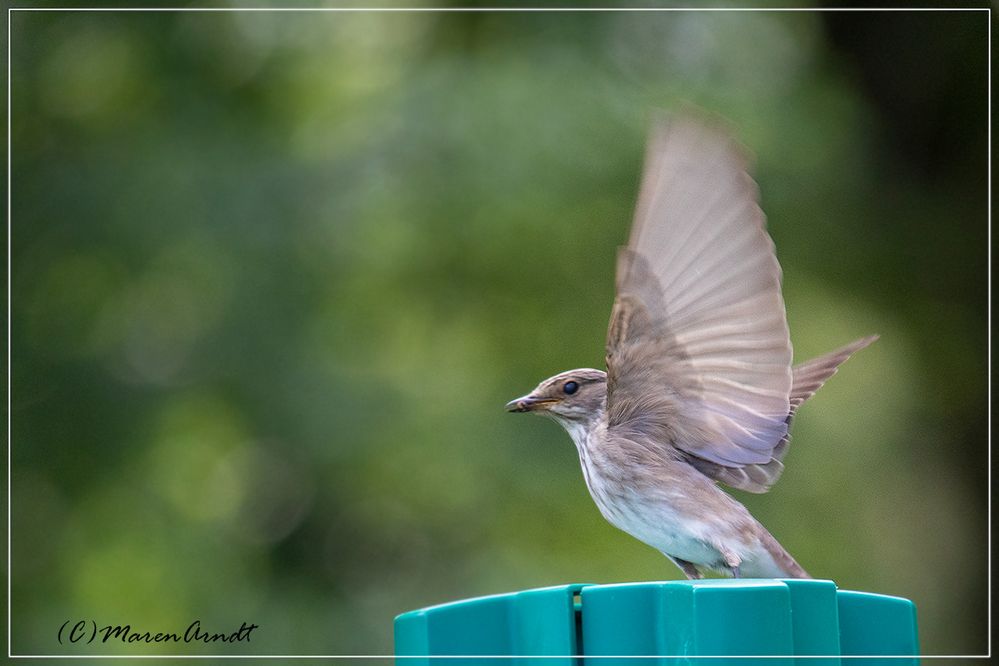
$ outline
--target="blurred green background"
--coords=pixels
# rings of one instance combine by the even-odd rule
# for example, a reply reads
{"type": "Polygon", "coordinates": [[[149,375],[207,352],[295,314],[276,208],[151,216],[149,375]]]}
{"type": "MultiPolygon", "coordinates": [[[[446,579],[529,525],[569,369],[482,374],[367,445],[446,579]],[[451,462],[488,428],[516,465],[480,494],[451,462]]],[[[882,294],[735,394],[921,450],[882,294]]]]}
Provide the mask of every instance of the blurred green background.
{"type": "Polygon", "coordinates": [[[798,361],[875,331],[882,340],[856,357],[799,415],[786,475],[767,496],[737,494],[811,573],[850,588],[906,596],[917,602],[926,654],[982,653],[986,650],[987,420],[986,13],[28,13],[12,17],[12,638],[14,653],[206,652],[198,645],[60,647],[54,635],[65,619],[88,618],[154,631],[179,631],[196,618],[213,630],[234,631],[243,620],[260,625],[251,643],[206,649],[247,653],[389,654],[394,614],[450,599],[574,581],[609,582],[680,577],[665,557],[605,523],[587,495],[573,446],[557,424],[503,413],[503,404],[559,370],[602,364],[615,252],[628,233],[649,113],[687,100],[728,117],[757,158],[756,174],[785,276],[785,299],[798,361]]]}

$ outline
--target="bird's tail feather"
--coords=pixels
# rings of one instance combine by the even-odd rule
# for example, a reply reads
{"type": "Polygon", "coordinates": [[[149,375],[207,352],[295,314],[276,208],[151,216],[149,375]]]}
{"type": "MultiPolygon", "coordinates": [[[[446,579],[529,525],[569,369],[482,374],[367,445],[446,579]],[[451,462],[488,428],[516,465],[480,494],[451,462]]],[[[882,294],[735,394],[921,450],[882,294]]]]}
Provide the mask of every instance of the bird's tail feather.
{"type": "Polygon", "coordinates": [[[779,572],[780,576],[790,578],[812,578],[780,544],[772,535],[761,526],[762,531],[761,540],[763,546],[772,559],[779,572]]]}
{"type": "Polygon", "coordinates": [[[792,372],[793,378],[790,399],[791,413],[793,414],[802,403],[814,395],[817,390],[832,376],[837,372],[838,366],[844,362],[854,353],[868,346],[879,338],[877,334],[856,340],[845,346],[821,356],[802,363],[793,367],[792,372]]]}
{"type": "MultiPolygon", "coordinates": [[[[854,353],[872,344],[880,337],[875,334],[854,341],[831,352],[796,365],[792,369],[792,385],[790,397],[790,411],[788,417],[789,426],[799,406],[814,395],[823,384],[837,372],[839,366],[854,353]]],[[[782,461],[787,451],[790,441],[789,432],[781,440],[775,448],[770,462],[762,466],[765,471],[769,471],[772,465],[773,472],[770,476],[768,487],[778,479],[783,468],[782,461]]]]}

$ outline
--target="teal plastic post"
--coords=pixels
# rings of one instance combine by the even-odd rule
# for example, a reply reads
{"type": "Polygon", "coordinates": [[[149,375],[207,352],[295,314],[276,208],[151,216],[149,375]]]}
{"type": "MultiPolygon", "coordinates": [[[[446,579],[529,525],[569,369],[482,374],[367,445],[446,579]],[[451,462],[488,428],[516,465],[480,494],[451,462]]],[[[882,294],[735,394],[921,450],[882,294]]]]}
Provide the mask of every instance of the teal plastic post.
{"type": "Polygon", "coordinates": [[[910,601],[903,598],[842,590],[838,595],[838,608],[841,627],[841,655],[880,655],[896,657],[892,659],[849,659],[851,666],[916,666],[918,659],[905,660],[897,657],[918,654],[918,635],[915,605],[910,601]]]}
{"type": "MultiPolygon", "coordinates": [[[[572,584],[471,599],[439,605],[402,614],[395,618],[395,652],[397,656],[416,656],[396,661],[403,666],[430,666],[430,655],[455,656],[520,655],[525,658],[493,660],[505,666],[522,666],[528,663],[544,664],[550,666],[573,666],[571,656],[579,653],[575,598],[585,585],[572,584]],[[531,655],[564,656],[564,659],[527,659],[531,655]]],[[[479,658],[460,659],[451,658],[434,663],[449,666],[481,666],[490,660],[479,658]]]]}
{"type": "Polygon", "coordinates": [[[810,657],[822,655],[842,655],[840,644],[840,629],[837,600],[838,591],[832,581],[820,580],[789,579],[782,581],[788,587],[791,603],[791,620],[794,645],[794,655],[804,657],[796,660],[796,666],[840,666],[840,659],[815,659],[810,657]]]}
{"type": "MultiPolygon", "coordinates": [[[[432,656],[465,656],[469,666],[486,662],[481,656],[514,657],[495,661],[504,664],[542,664],[554,666],[578,666],[579,656],[586,666],[623,666],[637,663],[626,658],[640,656],[651,666],[743,666],[764,664],[773,666],[875,666],[918,665],[918,639],[914,604],[906,599],[859,592],[839,591],[832,581],[743,579],[632,583],[608,585],[569,585],[459,601],[401,614],[395,621],[396,654],[398,666],[429,666],[432,656]],[[869,659],[840,660],[841,655],[876,657],[869,659]],[[905,656],[911,659],[880,659],[876,656],[905,656]]],[[[466,661],[454,658],[435,662],[442,666],[466,661]]]]}
{"type": "MultiPolygon", "coordinates": [[[[790,597],[786,584],[771,580],[710,580],[594,586],[582,590],[583,642],[585,655],[619,656],[623,659],[600,659],[601,664],[623,666],[630,661],[622,657],[637,655],[665,655],[654,662],[666,666],[678,666],[680,661],[671,655],[758,655],[793,655],[790,597]]],[[[781,660],[760,658],[752,663],[777,666],[781,660]]],[[[705,666],[715,666],[721,662],[706,659],[705,666]]]]}

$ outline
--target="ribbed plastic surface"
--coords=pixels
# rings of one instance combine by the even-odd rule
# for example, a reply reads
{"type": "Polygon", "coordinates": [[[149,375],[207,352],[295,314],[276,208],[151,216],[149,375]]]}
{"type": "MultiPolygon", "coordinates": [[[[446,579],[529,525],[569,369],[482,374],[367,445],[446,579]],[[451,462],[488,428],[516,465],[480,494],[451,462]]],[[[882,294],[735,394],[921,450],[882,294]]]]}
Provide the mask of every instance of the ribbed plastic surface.
{"type": "Polygon", "coordinates": [[[395,649],[399,666],[473,666],[488,663],[515,666],[579,666],[579,655],[590,666],[679,666],[684,663],[699,666],[781,666],[840,666],[840,655],[865,655],[873,658],[842,660],[842,666],[912,666],[919,663],[915,605],[906,599],[868,593],[838,590],[832,581],[743,579],[655,582],[602,585],[574,584],[464,600],[404,613],[395,619],[395,649]],[[485,660],[474,656],[517,656],[513,659],[485,660]],[[656,659],[628,660],[628,656],[660,656],[656,659]],[[880,656],[912,656],[908,659],[876,659],[880,656]],[[433,661],[433,655],[453,657],[433,661]],[[760,658],[723,658],[750,655],[760,658]],[[831,656],[827,659],[814,659],[815,655],[831,656]]]}

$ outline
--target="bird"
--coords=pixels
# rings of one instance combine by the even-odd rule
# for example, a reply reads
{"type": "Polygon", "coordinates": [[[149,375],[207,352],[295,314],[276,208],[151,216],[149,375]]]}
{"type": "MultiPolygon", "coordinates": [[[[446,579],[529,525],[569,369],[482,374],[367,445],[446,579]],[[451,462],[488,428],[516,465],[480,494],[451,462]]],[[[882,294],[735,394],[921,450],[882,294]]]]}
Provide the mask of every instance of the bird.
{"type": "Polygon", "coordinates": [[[616,288],[605,348],[606,371],[586,367],[556,374],[506,405],[507,411],[545,415],[564,427],[575,444],[587,489],[605,520],[667,556],[691,580],[710,572],[736,578],[811,578],[809,574],[750,512],[718,484],[753,493],[766,493],[781,475],[790,441],[789,427],[798,409],[854,353],[876,341],[877,335],[866,336],[820,357],[792,366],[792,349],[781,288],[782,274],[759,202],[759,190],[750,173],[750,155],[720,117],[688,113],[656,117],[651,124],[634,219],[627,245],[619,248],[616,259],[616,288]]]}

